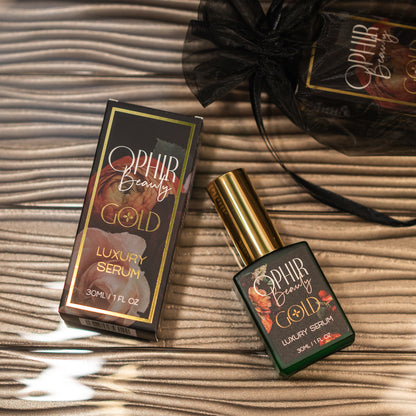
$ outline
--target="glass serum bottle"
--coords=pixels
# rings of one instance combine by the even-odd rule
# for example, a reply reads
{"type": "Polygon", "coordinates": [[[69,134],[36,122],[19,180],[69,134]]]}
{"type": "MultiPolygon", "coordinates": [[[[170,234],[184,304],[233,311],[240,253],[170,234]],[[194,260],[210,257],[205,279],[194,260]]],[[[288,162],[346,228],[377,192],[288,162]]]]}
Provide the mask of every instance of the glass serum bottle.
{"type": "Polygon", "coordinates": [[[234,288],[246,307],[255,324],[269,354],[281,376],[287,377],[307,366],[353,343],[355,335],[351,326],[307,243],[301,242],[285,246],[244,170],[238,169],[221,176],[210,183],[207,190],[246,267],[233,277],[234,288]]]}

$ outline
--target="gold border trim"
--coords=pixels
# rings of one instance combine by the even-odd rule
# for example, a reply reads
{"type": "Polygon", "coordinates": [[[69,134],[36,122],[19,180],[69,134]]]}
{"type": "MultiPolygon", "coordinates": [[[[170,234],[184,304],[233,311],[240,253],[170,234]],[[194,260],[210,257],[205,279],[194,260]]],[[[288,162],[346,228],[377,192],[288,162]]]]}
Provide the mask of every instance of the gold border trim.
{"type": "Polygon", "coordinates": [[[175,221],[182,187],[189,160],[190,152],[195,133],[196,125],[195,123],[188,122],[146,113],[114,106],[111,111],[105,136],[103,147],[101,151],[100,160],[97,170],[92,195],[90,200],[81,240],[73,273],[66,303],[67,306],[86,311],[147,323],[152,323],[154,316],[166,261],[168,250],[171,242],[172,232],[175,221]],[[168,231],[167,238],[163,252],[162,259],[156,283],[148,318],[143,318],[101,309],[75,303],[72,303],[72,298],[75,286],[79,268],[79,264],[81,259],[95,198],[102,169],[114,118],[117,111],[119,112],[146,118],[151,118],[170,123],[178,124],[190,127],[190,131],[177,192],[168,231]]]}

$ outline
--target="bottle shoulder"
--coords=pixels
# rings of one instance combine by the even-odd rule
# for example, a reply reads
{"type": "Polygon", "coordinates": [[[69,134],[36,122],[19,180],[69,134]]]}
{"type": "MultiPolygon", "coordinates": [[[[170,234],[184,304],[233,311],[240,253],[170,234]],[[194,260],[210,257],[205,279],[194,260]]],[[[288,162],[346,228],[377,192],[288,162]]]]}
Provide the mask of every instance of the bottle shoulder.
{"type": "Polygon", "coordinates": [[[306,251],[312,253],[308,243],[305,241],[300,241],[295,243],[294,243],[275,250],[267,254],[241,269],[234,277],[235,279],[242,275],[245,275],[250,272],[256,269],[273,262],[277,260],[281,257],[286,257],[292,255],[290,254],[296,255],[296,253],[306,251]]]}

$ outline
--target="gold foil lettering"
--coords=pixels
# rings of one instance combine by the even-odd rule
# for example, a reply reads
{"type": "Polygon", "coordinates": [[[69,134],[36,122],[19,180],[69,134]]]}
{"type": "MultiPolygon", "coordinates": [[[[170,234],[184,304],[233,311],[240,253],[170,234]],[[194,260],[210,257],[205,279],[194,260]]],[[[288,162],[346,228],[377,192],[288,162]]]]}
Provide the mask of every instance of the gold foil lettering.
{"type": "Polygon", "coordinates": [[[142,231],[150,233],[159,229],[161,222],[160,216],[156,213],[152,211],[146,213],[143,209],[138,212],[134,207],[120,207],[120,205],[113,203],[109,203],[102,208],[101,213],[101,219],[106,223],[111,225],[118,224],[124,228],[131,228],[135,227],[138,231],[142,231]]]}
{"type": "Polygon", "coordinates": [[[277,314],[275,319],[278,326],[282,328],[290,327],[293,323],[297,323],[303,320],[306,316],[308,317],[313,315],[317,313],[320,309],[320,303],[318,299],[314,297],[309,297],[302,301],[298,304],[291,305],[286,312],[286,310],[281,311],[277,314]]]}

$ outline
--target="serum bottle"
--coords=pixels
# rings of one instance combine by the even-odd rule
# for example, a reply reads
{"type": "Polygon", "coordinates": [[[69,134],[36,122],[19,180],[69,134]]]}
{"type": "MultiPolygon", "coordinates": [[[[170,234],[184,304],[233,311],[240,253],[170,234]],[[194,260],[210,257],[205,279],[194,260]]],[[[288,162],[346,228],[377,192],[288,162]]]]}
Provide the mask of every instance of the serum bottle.
{"type": "Polygon", "coordinates": [[[287,377],[307,366],[353,343],[355,334],[307,243],[300,242],[285,247],[271,220],[244,170],[238,169],[220,176],[208,185],[207,190],[246,267],[233,277],[234,288],[246,307],[255,324],[269,354],[280,374],[287,377]]]}

